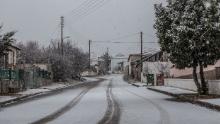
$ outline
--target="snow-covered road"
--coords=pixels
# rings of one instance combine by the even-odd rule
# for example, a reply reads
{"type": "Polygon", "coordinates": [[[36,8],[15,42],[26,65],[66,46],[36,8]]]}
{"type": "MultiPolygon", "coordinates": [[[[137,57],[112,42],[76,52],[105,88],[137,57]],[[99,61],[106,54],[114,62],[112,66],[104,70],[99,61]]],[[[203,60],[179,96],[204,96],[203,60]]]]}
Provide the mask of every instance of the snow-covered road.
{"type": "Polygon", "coordinates": [[[118,124],[116,123],[125,124],[220,124],[220,112],[213,111],[208,109],[187,103],[183,103],[174,101],[172,97],[168,96],[148,90],[145,88],[138,88],[130,85],[124,82],[121,75],[111,75],[109,76],[105,76],[106,80],[100,84],[90,88],[86,87],[79,88],[67,90],[58,94],[53,95],[45,97],[13,106],[0,109],[0,124],[18,124],[39,123],[62,124],[118,124]],[[69,110],[61,111],[58,110],[63,110],[64,107],[69,110]],[[38,121],[44,119],[47,121],[38,121]]]}
{"type": "MultiPolygon", "coordinates": [[[[172,97],[148,90],[147,89],[142,87],[140,88],[134,87],[124,82],[121,76],[115,75],[114,76],[113,81],[115,86],[114,87],[113,92],[119,102],[121,110],[121,119],[120,124],[176,124],[220,124],[220,112],[213,111],[205,108],[188,103],[184,103],[173,101],[172,97]]],[[[108,77],[111,78],[113,77],[108,77]]]]}

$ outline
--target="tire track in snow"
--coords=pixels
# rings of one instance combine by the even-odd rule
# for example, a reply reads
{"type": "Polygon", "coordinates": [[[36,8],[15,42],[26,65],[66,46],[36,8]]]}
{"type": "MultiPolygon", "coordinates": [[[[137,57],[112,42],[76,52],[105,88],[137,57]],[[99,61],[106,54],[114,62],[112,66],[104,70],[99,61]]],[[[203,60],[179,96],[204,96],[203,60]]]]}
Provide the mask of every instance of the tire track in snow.
{"type": "Polygon", "coordinates": [[[88,90],[90,90],[98,85],[100,85],[98,84],[104,80],[102,79],[98,80],[100,81],[95,81],[91,83],[88,83],[87,87],[82,91],[71,101],[66,105],[55,112],[41,119],[31,123],[32,124],[45,124],[54,120],[62,115],[68,111],[80,102],[83,97],[84,96],[86,96],[84,95],[90,91],[88,90]]]}
{"type": "Polygon", "coordinates": [[[112,93],[112,80],[110,80],[110,82],[106,91],[107,100],[108,102],[108,106],[106,112],[104,116],[97,124],[119,124],[120,118],[120,109],[118,104],[114,97],[114,95],[112,93]]]}
{"type": "Polygon", "coordinates": [[[122,88],[124,89],[124,90],[131,94],[143,99],[148,102],[150,103],[157,108],[160,113],[160,124],[170,124],[170,118],[168,112],[165,111],[167,110],[165,110],[158,104],[149,99],[147,99],[147,98],[137,94],[138,93],[135,93],[127,89],[122,88]]]}

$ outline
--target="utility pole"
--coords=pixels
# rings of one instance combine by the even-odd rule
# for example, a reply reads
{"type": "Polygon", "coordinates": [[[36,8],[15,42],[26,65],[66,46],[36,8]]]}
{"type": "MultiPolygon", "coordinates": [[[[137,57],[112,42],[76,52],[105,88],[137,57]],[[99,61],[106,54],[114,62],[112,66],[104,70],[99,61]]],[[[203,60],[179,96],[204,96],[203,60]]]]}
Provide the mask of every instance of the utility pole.
{"type": "Polygon", "coordinates": [[[63,45],[64,37],[63,39],[64,34],[63,36],[64,24],[64,18],[65,17],[61,16],[61,53],[63,57],[64,53],[64,47],[63,49],[64,45],[63,47],[64,43],[63,45]]]}
{"type": "Polygon", "coordinates": [[[58,48],[57,46],[59,54],[60,54],[60,43],[58,41],[58,48]]]}
{"type": "Polygon", "coordinates": [[[143,32],[140,32],[141,46],[141,73],[143,70],[143,32]]]}
{"type": "Polygon", "coordinates": [[[108,59],[108,64],[107,62],[108,66],[108,71],[112,70],[111,69],[111,58],[109,52],[109,47],[107,47],[107,54],[109,58],[108,59]]]}
{"type": "Polygon", "coordinates": [[[107,52],[109,55],[109,48],[107,46],[107,52]]]}
{"type": "Polygon", "coordinates": [[[89,40],[89,69],[91,69],[91,42],[93,41],[89,40]]]}

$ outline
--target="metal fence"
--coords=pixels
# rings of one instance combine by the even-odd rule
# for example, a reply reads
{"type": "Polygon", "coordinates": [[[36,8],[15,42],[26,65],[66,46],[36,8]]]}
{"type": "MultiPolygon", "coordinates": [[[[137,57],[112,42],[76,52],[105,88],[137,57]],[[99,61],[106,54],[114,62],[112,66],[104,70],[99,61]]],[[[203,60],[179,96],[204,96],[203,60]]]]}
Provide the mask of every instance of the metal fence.
{"type": "Polygon", "coordinates": [[[22,80],[24,78],[25,72],[26,71],[31,72],[29,71],[33,71],[35,77],[40,78],[50,79],[51,73],[47,71],[38,69],[31,69],[25,70],[19,69],[21,70],[4,69],[0,69],[0,79],[15,80],[22,80]]]}
{"type": "Polygon", "coordinates": [[[27,69],[22,72],[24,74],[21,74],[21,78],[24,82],[26,87],[29,88],[34,88],[42,86],[45,81],[46,80],[51,79],[51,73],[44,70],[36,69],[36,68],[34,69],[27,69]]]}
{"type": "Polygon", "coordinates": [[[16,80],[19,80],[19,70],[4,69],[0,69],[0,79],[16,80]]]}
{"type": "Polygon", "coordinates": [[[35,88],[39,87],[43,85],[46,85],[51,78],[51,73],[47,71],[39,69],[40,68],[30,68],[28,69],[19,69],[15,70],[9,69],[0,69],[0,93],[2,93],[15,92],[15,91],[11,91],[11,89],[16,89],[16,93],[18,91],[19,91],[30,88],[35,88]]]}

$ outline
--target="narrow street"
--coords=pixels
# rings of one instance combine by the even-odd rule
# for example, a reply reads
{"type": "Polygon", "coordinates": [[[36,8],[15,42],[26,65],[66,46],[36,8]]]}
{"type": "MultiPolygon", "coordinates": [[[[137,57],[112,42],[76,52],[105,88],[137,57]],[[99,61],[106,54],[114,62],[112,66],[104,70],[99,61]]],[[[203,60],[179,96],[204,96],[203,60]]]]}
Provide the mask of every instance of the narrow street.
{"type": "Polygon", "coordinates": [[[130,85],[123,80],[121,75],[111,75],[103,77],[101,77],[107,79],[101,82],[86,83],[84,86],[66,90],[59,93],[36,99],[12,106],[6,107],[0,109],[0,124],[41,124],[45,123],[56,124],[126,124],[197,124],[220,124],[220,113],[215,111],[187,103],[178,102],[168,96],[148,90],[145,88],[138,88],[130,85]]]}

